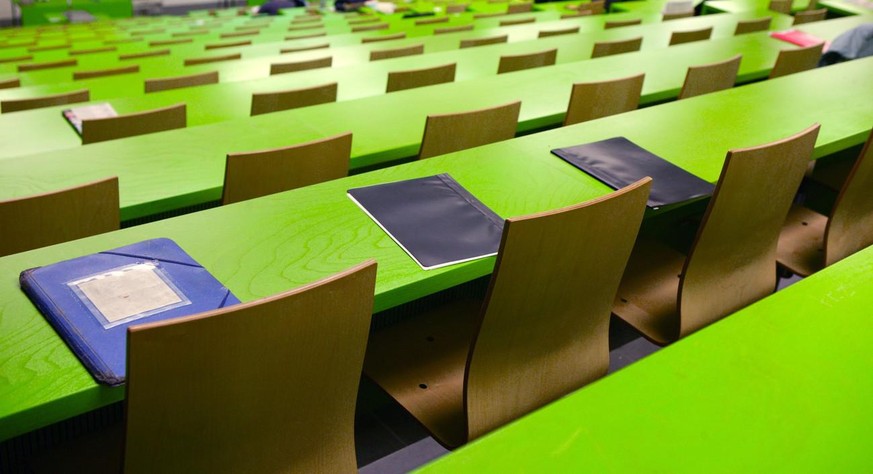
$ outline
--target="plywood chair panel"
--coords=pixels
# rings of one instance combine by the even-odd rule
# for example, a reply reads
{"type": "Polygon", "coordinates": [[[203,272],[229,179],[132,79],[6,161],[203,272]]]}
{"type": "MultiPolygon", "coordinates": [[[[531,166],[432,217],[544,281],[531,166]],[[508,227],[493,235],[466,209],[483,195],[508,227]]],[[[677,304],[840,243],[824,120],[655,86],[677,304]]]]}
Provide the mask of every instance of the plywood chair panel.
{"type": "Polygon", "coordinates": [[[500,57],[497,74],[501,74],[534,68],[555,65],[557,53],[557,48],[547,50],[533,53],[514,55],[506,55],[500,57]]]}
{"type": "Polygon", "coordinates": [[[242,53],[236,53],[234,54],[221,55],[215,56],[211,56],[196,58],[186,58],[184,61],[184,65],[187,66],[204,64],[216,62],[221,62],[231,60],[238,60],[242,58],[242,53]]]}
{"type": "Polygon", "coordinates": [[[763,17],[761,18],[746,20],[741,20],[737,22],[734,35],[737,35],[768,30],[772,21],[771,17],[763,17]]]}
{"type": "Polygon", "coordinates": [[[780,50],[773,68],[770,73],[769,78],[771,79],[803,71],[814,69],[821,57],[824,45],[824,41],[815,45],[794,49],[780,50]]]}
{"type": "Polygon", "coordinates": [[[361,43],[363,44],[375,42],[387,41],[406,38],[406,32],[394,33],[396,34],[378,36],[362,38],[361,43]]]}
{"type": "Polygon", "coordinates": [[[662,13],[662,21],[667,21],[679,19],[693,17],[694,13],[693,9],[688,11],[675,13],[662,13]]]}
{"type": "Polygon", "coordinates": [[[445,9],[447,14],[458,13],[462,13],[466,11],[468,6],[468,4],[452,4],[450,5],[446,5],[445,9]]]}
{"type": "Polygon", "coordinates": [[[505,43],[508,41],[508,35],[500,35],[498,36],[482,38],[464,39],[460,41],[459,48],[465,48],[483,46],[487,45],[505,43]]]}
{"type": "Polygon", "coordinates": [[[351,132],[340,135],[287,147],[246,153],[228,153],[227,158],[223,190],[222,204],[228,204],[344,177],[348,175],[352,138],[351,132]]]}
{"type": "Polygon", "coordinates": [[[324,37],[328,34],[325,31],[319,32],[301,35],[294,35],[286,36],[284,39],[288,41],[313,38],[320,37],[324,37]]]}
{"type": "Polygon", "coordinates": [[[145,79],[145,92],[147,93],[186,87],[191,87],[200,85],[215,84],[219,82],[219,74],[217,70],[209,72],[187,75],[164,78],[145,79]]]}
{"type": "Polygon", "coordinates": [[[35,109],[82,102],[86,102],[90,100],[90,93],[88,89],[83,89],[75,91],[40,97],[21,99],[11,99],[0,102],[0,113],[5,113],[35,109]]]}
{"type": "Polygon", "coordinates": [[[436,17],[420,19],[415,21],[416,26],[432,24],[445,23],[449,22],[449,17],[445,16],[436,17]]]}
{"type": "Polygon", "coordinates": [[[350,31],[354,33],[356,32],[373,31],[377,30],[388,29],[390,25],[387,23],[380,23],[378,24],[367,25],[357,26],[353,26],[350,31]]]}
{"type": "Polygon", "coordinates": [[[0,226],[3,230],[0,242],[0,257],[12,254],[119,229],[119,202],[118,179],[113,177],[69,188],[33,196],[0,201],[0,226]]]}
{"type": "Polygon", "coordinates": [[[137,59],[141,58],[162,56],[169,55],[171,51],[167,48],[155,50],[136,53],[119,54],[119,60],[126,60],[137,59]]]}
{"type": "Polygon", "coordinates": [[[424,53],[424,44],[415,44],[417,45],[406,46],[397,48],[371,51],[370,54],[370,61],[374,61],[422,54],[424,53]]]}
{"type": "Polygon", "coordinates": [[[797,25],[825,20],[827,15],[827,9],[822,9],[805,11],[796,13],[794,17],[793,25],[797,25]]]}
{"type": "Polygon", "coordinates": [[[106,118],[83,120],[82,125],[82,143],[87,144],[152,133],[182,128],[186,127],[186,104],[177,104],[172,106],[135,113],[106,118]]]}
{"type": "Polygon", "coordinates": [[[769,10],[787,15],[790,15],[791,12],[792,0],[770,0],[768,7],[769,10]]]}
{"type": "Polygon", "coordinates": [[[741,61],[742,55],[738,55],[724,61],[703,65],[689,67],[686,76],[683,86],[678,96],[679,100],[731,88],[734,86],[741,61]]]}
{"type": "Polygon", "coordinates": [[[701,29],[684,31],[673,31],[668,45],[673,45],[710,39],[712,32],[712,27],[711,27],[701,29]]]}
{"type": "Polygon", "coordinates": [[[321,49],[325,49],[330,47],[329,43],[322,43],[320,44],[312,45],[295,47],[289,48],[284,48],[280,50],[280,54],[284,54],[300,52],[321,49]]]}
{"type": "Polygon", "coordinates": [[[507,6],[507,14],[524,13],[532,11],[532,2],[525,2],[523,3],[512,3],[507,6]]]}
{"type": "Polygon", "coordinates": [[[473,24],[468,24],[464,25],[453,26],[449,27],[435,28],[433,32],[434,35],[446,34],[458,32],[468,31],[472,31],[474,26],[473,24]]]}
{"type": "Polygon", "coordinates": [[[605,81],[574,84],[564,121],[564,126],[583,122],[629,111],[634,110],[638,107],[644,80],[644,73],[632,76],[605,81]]]}
{"type": "Polygon", "coordinates": [[[589,16],[592,15],[592,11],[588,10],[581,10],[574,13],[567,13],[561,14],[560,20],[561,19],[566,19],[577,18],[585,16],[589,16]]]}
{"type": "Polygon", "coordinates": [[[149,47],[162,46],[176,45],[181,44],[193,43],[193,38],[178,38],[174,39],[165,40],[149,41],[149,47]]]}
{"type": "Polygon", "coordinates": [[[284,63],[272,63],[270,69],[270,75],[282,74],[287,73],[328,67],[332,67],[333,56],[328,56],[322,58],[284,63]]]}
{"type": "Polygon", "coordinates": [[[387,82],[386,92],[391,92],[432,85],[452,82],[455,80],[456,68],[456,63],[449,64],[427,68],[402,71],[389,72],[387,82]]]}
{"type": "Polygon", "coordinates": [[[71,56],[94,54],[98,53],[116,51],[118,47],[114,46],[105,46],[103,47],[99,47],[83,49],[70,50],[68,53],[71,56]]]}
{"type": "Polygon", "coordinates": [[[337,97],[338,87],[338,83],[331,83],[322,85],[306,88],[264,93],[254,93],[252,97],[251,116],[258,115],[331,102],[335,102],[337,97]]]}
{"type": "Polygon", "coordinates": [[[26,72],[39,70],[60,68],[65,67],[69,67],[78,65],[78,59],[72,58],[74,59],[67,59],[54,61],[34,63],[24,64],[20,64],[16,67],[18,72],[26,72]]]}
{"type": "Polygon", "coordinates": [[[20,87],[20,78],[10,78],[8,79],[0,80],[0,89],[4,89],[15,88],[20,87]]]}
{"type": "Polygon", "coordinates": [[[131,65],[131,66],[111,68],[97,70],[83,71],[73,71],[73,80],[79,80],[118,75],[136,73],[140,71],[139,65],[131,65]]]}
{"type": "Polygon", "coordinates": [[[604,24],[604,29],[620,28],[620,27],[640,25],[643,21],[640,19],[630,19],[632,20],[610,21],[606,21],[604,24]]]}
{"type": "Polygon", "coordinates": [[[502,27],[505,26],[509,26],[523,24],[534,23],[537,19],[532,17],[530,18],[526,18],[508,19],[499,21],[498,26],[502,27]]]}
{"type": "Polygon", "coordinates": [[[592,53],[592,58],[596,58],[611,55],[637,51],[640,50],[643,38],[641,36],[624,40],[620,40],[604,42],[595,42],[592,53]]]}
{"type": "Polygon", "coordinates": [[[538,32],[538,38],[542,38],[570,34],[577,34],[580,30],[579,25],[574,27],[566,28],[555,30],[542,30],[538,32]]]}
{"type": "Polygon", "coordinates": [[[247,46],[252,44],[252,40],[245,40],[241,41],[226,42],[209,44],[204,45],[204,50],[210,50],[226,48],[243,46],[247,46]]]}
{"type": "Polygon", "coordinates": [[[129,331],[125,472],[355,472],[354,425],[355,404],[372,311],[376,269],[375,262],[369,261],[329,278],[267,298],[175,320],[131,327],[129,331]]]}
{"type": "Polygon", "coordinates": [[[418,159],[423,159],[452,152],[513,138],[516,131],[521,102],[514,102],[506,104],[472,111],[451,114],[429,115],[427,119],[418,159]]]}

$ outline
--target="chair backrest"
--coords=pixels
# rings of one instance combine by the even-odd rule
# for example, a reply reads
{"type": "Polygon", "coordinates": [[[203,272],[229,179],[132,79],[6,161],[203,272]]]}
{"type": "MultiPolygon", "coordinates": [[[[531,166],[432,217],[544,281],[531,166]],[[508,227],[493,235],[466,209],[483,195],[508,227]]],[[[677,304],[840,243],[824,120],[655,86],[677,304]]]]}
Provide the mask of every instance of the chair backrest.
{"type": "Polygon", "coordinates": [[[270,113],[297,108],[326,103],[335,102],[337,97],[338,85],[336,82],[323,85],[305,88],[263,93],[253,93],[252,97],[251,116],[270,113]]]}
{"type": "Polygon", "coordinates": [[[573,13],[562,13],[560,19],[565,19],[576,18],[586,16],[590,16],[592,15],[592,11],[588,10],[579,10],[573,13]]]}
{"type": "Polygon", "coordinates": [[[873,132],[871,132],[860,156],[855,163],[846,180],[838,196],[827,223],[824,238],[824,261],[825,267],[873,244],[873,199],[870,199],[870,190],[873,185],[873,132]]]}
{"type": "Polygon", "coordinates": [[[353,26],[351,29],[352,32],[358,32],[379,30],[384,29],[389,29],[389,23],[379,23],[377,24],[372,24],[357,26],[353,26]]]}
{"type": "Polygon", "coordinates": [[[643,38],[641,36],[624,40],[620,40],[604,42],[595,42],[592,53],[592,58],[596,58],[611,55],[637,51],[640,50],[643,38]]]}
{"type": "Polygon", "coordinates": [[[240,40],[242,41],[225,42],[209,44],[204,44],[204,50],[211,50],[227,48],[243,46],[247,46],[252,44],[252,40],[240,40]]]}
{"type": "Polygon", "coordinates": [[[768,10],[788,15],[791,13],[792,0],[770,0],[768,6],[768,10]]]}
{"type": "Polygon", "coordinates": [[[119,60],[126,60],[143,58],[148,57],[154,57],[168,55],[170,54],[170,49],[166,48],[162,49],[141,52],[133,53],[119,54],[119,60]]]}
{"type": "Polygon", "coordinates": [[[690,11],[671,13],[662,13],[662,21],[667,21],[684,18],[693,17],[695,12],[692,10],[688,10],[690,11]]]}
{"type": "Polygon", "coordinates": [[[564,126],[570,125],[625,112],[635,110],[639,104],[644,78],[644,73],[632,76],[597,82],[579,83],[574,84],[564,121],[564,126]]]}
{"type": "Polygon", "coordinates": [[[3,230],[0,240],[0,257],[7,255],[119,229],[119,201],[118,178],[110,178],[52,192],[31,196],[0,201],[0,226],[3,230]]]}
{"type": "Polygon", "coordinates": [[[367,37],[361,39],[361,43],[363,44],[377,42],[394,40],[406,38],[406,32],[395,33],[395,34],[367,37]]]}
{"type": "Polygon", "coordinates": [[[158,40],[149,42],[149,47],[162,46],[176,45],[180,44],[193,43],[193,38],[174,38],[176,39],[158,40]]]}
{"type": "Polygon", "coordinates": [[[254,301],[174,320],[134,326],[128,330],[126,413],[125,472],[355,472],[354,411],[373,306],[376,263],[369,261],[338,274],[303,287],[254,301]]]}
{"type": "Polygon", "coordinates": [[[648,196],[651,178],[644,179],[602,198],[553,211],[507,220],[478,330],[468,361],[465,383],[465,400],[469,440],[474,439],[605,375],[609,365],[609,319],[616,292],[638,232],[648,196]]]}
{"type": "Polygon", "coordinates": [[[117,46],[104,46],[102,47],[89,48],[77,49],[74,50],[72,49],[67,52],[70,56],[74,56],[91,54],[107,52],[117,51],[117,46]]]}
{"type": "Polygon", "coordinates": [[[769,78],[771,79],[803,71],[814,69],[821,57],[824,45],[824,41],[811,46],[794,49],[780,50],[773,68],[770,73],[769,78]]]}
{"type": "Polygon", "coordinates": [[[186,128],[186,105],[182,103],[162,108],[112,117],[82,120],[82,143],[87,144],[140,135],[182,128],[186,128]]]}
{"type": "Polygon", "coordinates": [[[424,44],[415,44],[417,45],[406,46],[397,48],[382,50],[370,51],[370,61],[382,60],[387,59],[408,56],[422,54],[424,53],[424,44]]]}
{"type": "Polygon", "coordinates": [[[779,234],[810,160],[820,126],[816,124],[796,135],[764,145],[729,151],[719,179],[685,263],[680,279],[678,303],[680,317],[679,338],[689,334],[773,292],[776,286],[776,251],[779,234]]]}
{"type": "Polygon", "coordinates": [[[577,6],[579,11],[590,11],[594,15],[601,14],[605,12],[605,0],[594,0],[587,3],[581,3],[577,6]]]}
{"type": "Polygon", "coordinates": [[[465,12],[468,6],[468,4],[448,4],[450,5],[446,5],[445,9],[446,13],[461,13],[465,12]]]}
{"type": "Polygon", "coordinates": [[[284,63],[272,63],[270,67],[270,75],[274,75],[307,70],[323,68],[332,66],[332,56],[327,56],[327,57],[284,63]]]}
{"type": "Polygon", "coordinates": [[[118,75],[133,73],[136,73],[140,71],[140,65],[131,65],[122,67],[110,68],[97,70],[81,71],[73,71],[73,80],[79,80],[118,75]]]}
{"type": "Polygon", "coordinates": [[[39,70],[50,69],[74,66],[78,65],[78,59],[72,58],[74,59],[66,59],[54,61],[24,64],[20,64],[16,67],[18,72],[26,72],[39,70]]]}
{"type": "Polygon", "coordinates": [[[202,73],[187,75],[164,78],[145,79],[145,92],[147,93],[173,89],[211,84],[215,84],[219,82],[219,75],[218,71],[211,71],[202,73]]]}
{"type": "Polygon", "coordinates": [[[90,94],[88,89],[83,89],[75,91],[40,97],[21,99],[12,99],[0,101],[0,113],[5,113],[35,109],[82,102],[86,102],[90,100],[90,94]]]}
{"type": "Polygon", "coordinates": [[[489,45],[493,44],[506,43],[508,40],[508,35],[500,35],[498,36],[481,38],[463,39],[460,41],[459,48],[465,48],[489,45]]]}
{"type": "Polygon", "coordinates": [[[340,135],[282,148],[244,153],[233,153],[227,155],[222,201],[224,205],[344,177],[348,175],[352,138],[351,132],[340,135]]]}
{"type": "Polygon", "coordinates": [[[317,32],[300,35],[291,35],[284,38],[286,41],[290,41],[303,39],[307,39],[319,37],[324,37],[328,34],[324,31],[320,31],[322,32],[317,32]]]}
{"type": "Polygon", "coordinates": [[[738,54],[732,58],[724,61],[702,65],[689,67],[686,76],[683,86],[678,96],[679,100],[709,93],[731,88],[734,86],[742,56],[738,54]]]}
{"type": "Polygon", "coordinates": [[[703,28],[703,29],[684,31],[673,31],[668,45],[673,45],[704,40],[708,40],[711,36],[713,27],[703,28]]]}
{"type": "Polygon", "coordinates": [[[521,102],[519,101],[493,107],[452,114],[428,115],[419,154],[419,160],[513,138],[516,131],[521,102]]]}
{"type": "Polygon", "coordinates": [[[630,19],[632,20],[610,21],[606,21],[604,24],[604,29],[609,29],[622,27],[629,26],[640,25],[642,21],[641,19],[630,19]]]}
{"type": "Polygon", "coordinates": [[[769,16],[760,18],[748,20],[742,20],[738,21],[735,30],[735,35],[768,30],[773,19],[769,16]]]}
{"type": "Polygon", "coordinates": [[[827,9],[823,9],[803,11],[795,14],[793,24],[796,25],[813,22],[821,21],[826,19],[827,9]]]}
{"type": "Polygon", "coordinates": [[[18,78],[8,78],[10,79],[0,80],[0,89],[2,89],[15,88],[20,87],[20,79],[18,78]]]}
{"type": "Polygon", "coordinates": [[[391,92],[437,84],[453,82],[455,80],[456,68],[456,63],[449,64],[427,68],[402,71],[389,72],[387,82],[386,92],[391,92]]]}
{"type": "Polygon", "coordinates": [[[214,56],[210,56],[195,58],[187,58],[183,61],[185,66],[197,65],[232,60],[238,60],[242,58],[242,53],[235,53],[231,54],[214,56]]]}
{"type": "Polygon", "coordinates": [[[440,17],[422,18],[424,19],[415,20],[414,24],[417,26],[424,25],[441,23],[445,23],[449,21],[449,17],[445,16],[438,16],[440,17]]]}
{"type": "Polygon", "coordinates": [[[538,38],[540,38],[570,34],[574,34],[579,33],[580,29],[579,25],[574,27],[566,28],[555,30],[542,30],[538,32],[538,38]]]}
{"type": "Polygon", "coordinates": [[[554,65],[556,61],[557,48],[553,48],[545,51],[516,55],[506,55],[500,57],[497,74],[501,74],[539,67],[554,65]]]}
{"type": "Polygon", "coordinates": [[[319,43],[321,44],[301,46],[289,48],[284,48],[280,49],[280,54],[285,54],[306,51],[321,49],[325,49],[330,47],[329,43],[319,43]]]}
{"type": "Polygon", "coordinates": [[[519,13],[523,13],[532,11],[532,2],[524,2],[522,3],[512,3],[507,6],[507,13],[510,14],[519,13]]]}
{"type": "Polygon", "coordinates": [[[436,35],[452,33],[465,31],[469,31],[473,30],[474,24],[467,24],[465,25],[461,25],[448,27],[436,28],[433,30],[433,34],[436,35]]]}
{"type": "Polygon", "coordinates": [[[529,18],[520,18],[501,20],[499,21],[498,26],[502,27],[505,26],[509,26],[521,24],[534,23],[536,20],[536,18],[531,17],[529,18]]]}

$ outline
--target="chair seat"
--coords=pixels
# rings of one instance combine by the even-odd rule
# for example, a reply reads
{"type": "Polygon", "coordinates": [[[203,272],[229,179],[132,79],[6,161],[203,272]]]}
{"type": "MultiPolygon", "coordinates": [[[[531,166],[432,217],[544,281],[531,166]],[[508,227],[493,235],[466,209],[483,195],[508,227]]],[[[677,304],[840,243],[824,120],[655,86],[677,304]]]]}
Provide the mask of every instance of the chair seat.
{"type": "Polygon", "coordinates": [[[414,317],[377,332],[371,336],[364,364],[364,373],[384,389],[427,428],[439,442],[449,447],[455,447],[467,442],[467,428],[463,404],[464,373],[470,346],[476,330],[475,326],[482,301],[475,299],[464,299],[414,317]]]}
{"type": "Polygon", "coordinates": [[[664,345],[676,339],[679,335],[678,294],[681,273],[686,259],[685,255],[663,244],[649,239],[642,238],[637,241],[627,266],[615,300],[613,313],[641,331],[645,337],[658,344],[664,345]]]}
{"type": "Polygon", "coordinates": [[[779,265],[800,276],[807,276],[823,268],[824,260],[824,248],[823,240],[828,218],[814,211],[799,205],[794,205],[790,211],[780,234],[777,250],[777,261],[779,265]]]}

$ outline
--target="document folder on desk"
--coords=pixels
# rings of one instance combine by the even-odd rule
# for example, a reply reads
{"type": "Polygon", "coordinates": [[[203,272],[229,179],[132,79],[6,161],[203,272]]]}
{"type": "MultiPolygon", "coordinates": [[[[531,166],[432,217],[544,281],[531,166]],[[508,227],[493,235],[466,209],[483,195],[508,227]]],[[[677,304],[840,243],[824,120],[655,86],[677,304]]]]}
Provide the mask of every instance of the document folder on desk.
{"type": "Polygon", "coordinates": [[[776,39],[783,41],[802,47],[810,46],[825,42],[825,40],[810,34],[794,29],[789,29],[791,30],[771,32],[770,36],[776,39]]]}
{"type": "Polygon", "coordinates": [[[119,115],[109,103],[101,103],[92,105],[71,108],[63,110],[62,114],[67,121],[76,131],[80,135],[82,135],[82,121],[88,120],[115,117],[119,115]]]}
{"type": "Polygon", "coordinates": [[[640,147],[624,137],[616,137],[605,140],[566,148],[553,149],[552,153],[615,189],[619,189],[647,176],[652,178],[651,192],[647,204],[652,209],[711,195],[714,189],[714,185],[703,180],[640,147]]]}
{"type": "Polygon", "coordinates": [[[98,382],[118,386],[125,381],[127,327],[134,324],[172,319],[240,303],[236,297],[174,242],[168,239],[153,239],[122,247],[23,271],[19,277],[22,289],[98,382]]]}
{"type": "Polygon", "coordinates": [[[502,219],[477,199],[446,173],[427,177],[352,189],[348,191],[350,198],[357,204],[408,254],[425,270],[495,255],[499,247],[504,223],[502,219]]]}

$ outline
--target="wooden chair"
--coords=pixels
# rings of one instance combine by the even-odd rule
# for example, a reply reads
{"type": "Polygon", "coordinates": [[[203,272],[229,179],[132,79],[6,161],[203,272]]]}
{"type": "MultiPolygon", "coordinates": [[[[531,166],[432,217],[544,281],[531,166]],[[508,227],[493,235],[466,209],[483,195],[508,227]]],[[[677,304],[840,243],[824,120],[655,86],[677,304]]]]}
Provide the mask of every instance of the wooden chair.
{"type": "Polygon", "coordinates": [[[21,99],[12,99],[0,101],[0,113],[7,113],[61,105],[90,101],[90,94],[88,89],[83,89],[75,91],[40,97],[21,99]]]}
{"type": "Polygon", "coordinates": [[[742,56],[738,54],[732,58],[724,61],[697,66],[689,66],[683,86],[679,94],[678,99],[684,99],[731,88],[734,86],[742,56]]]}
{"type": "Polygon", "coordinates": [[[461,25],[448,27],[436,28],[433,30],[433,34],[436,35],[467,31],[473,30],[474,24],[467,24],[465,25],[461,25]]]}
{"type": "Polygon", "coordinates": [[[776,286],[775,256],[779,232],[810,159],[819,128],[817,124],[793,136],[766,145],[729,151],[718,182],[687,257],[674,249],[649,239],[640,239],[635,246],[616,298],[613,313],[633,326],[651,341],[662,345],[674,341],[724,317],[773,292],[776,286]]]}
{"type": "Polygon", "coordinates": [[[604,29],[609,29],[630,26],[640,25],[643,21],[640,19],[631,19],[633,20],[611,21],[606,21],[604,24],[604,29]]]}
{"type": "Polygon", "coordinates": [[[468,7],[468,4],[449,4],[451,5],[446,5],[445,10],[447,14],[462,13],[466,11],[468,7]]]}
{"type": "Polygon", "coordinates": [[[37,248],[86,237],[119,229],[120,216],[119,205],[118,178],[113,177],[69,188],[37,195],[0,201],[0,226],[3,230],[0,242],[0,257],[37,248]]]}
{"type": "Polygon", "coordinates": [[[170,472],[355,472],[354,416],[357,393],[371,319],[377,264],[371,260],[319,281],[263,299],[177,319],[130,327],[128,337],[124,471],[129,473],[170,472]]]}
{"type": "Polygon", "coordinates": [[[791,13],[792,0],[770,0],[768,7],[769,10],[787,15],[790,15],[791,13]]]}
{"type": "Polygon", "coordinates": [[[280,49],[280,54],[286,54],[313,50],[322,49],[326,49],[330,47],[329,43],[321,43],[314,45],[310,45],[287,48],[280,49]]]}
{"type": "Polygon", "coordinates": [[[508,35],[500,35],[498,36],[489,37],[481,38],[463,39],[460,41],[459,48],[461,49],[465,48],[482,46],[495,44],[506,43],[508,40],[508,35]]]}
{"type": "Polygon", "coordinates": [[[670,46],[685,43],[710,39],[712,32],[712,27],[711,27],[701,29],[684,31],[676,31],[672,32],[669,44],[670,46]]]}
{"type": "Polygon", "coordinates": [[[340,135],[287,147],[244,153],[233,153],[227,155],[222,201],[225,205],[348,176],[352,139],[352,133],[345,133],[340,135]]]}
{"type": "Polygon", "coordinates": [[[454,82],[455,78],[456,68],[456,63],[449,64],[427,68],[401,71],[389,72],[387,82],[386,93],[444,83],[454,82]]]}
{"type": "Polygon", "coordinates": [[[148,43],[149,47],[164,46],[176,45],[180,44],[193,43],[193,38],[178,38],[174,39],[162,40],[151,41],[148,43]]]}
{"type": "Polygon", "coordinates": [[[517,25],[521,24],[525,24],[534,23],[536,20],[536,18],[531,17],[529,18],[524,18],[508,19],[499,21],[498,26],[500,27],[517,25]]]}
{"type": "Polygon", "coordinates": [[[383,50],[370,51],[370,61],[382,60],[400,57],[423,54],[424,52],[424,45],[420,43],[415,45],[383,50]]]}
{"type": "Polygon", "coordinates": [[[605,0],[596,0],[586,3],[580,3],[577,10],[581,12],[585,11],[589,11],[592,15],[597,15],[605,13],[605,0]]]}
{"type": "Polygon", "coordinates": [[[4,89],[15,88],[20,87],[20,78],[8,78],[10,79],[0,80],[0,89],[4,89]]]}
{"type": "Polygon", "coordinates": [[[252,97],[251,115],[253,116],[326,103],[335,102],[337,97],[338,83],[329,83],[323,85],[299,89],[295,89],[264,93],[254,93],[252,97]]]}
{"type": "Polygon", "coordinates": [[[210,50],[227,48],[234,47],[244,46],[248,46],[252,44],[252,40],[241,40],[243,41],[224,42],[220,43],[204,44],[204,50],[210,50]]]}
{"type": "Polygon", "coordinates": [[[435,17],[427,18],[416,20],[414,24],[417,26],[432,24],[445,23],[449,21],[449,17],[445,16],[435,17]]]}
{"type": "Polygon", "coordinates": [[[304,39],[309,39],[319,37],[324,37],[328,34],[324,31],[309,34],[299,35],[294,35],[286,36],[283,40],[290,41],[304,39]]]}
{"type": "Polygon", "coordinates": [[[104,46],[100,47],[81,49],[72,49],[67,53],[71,56],[75,56],[108,52],[117,51],[117,46],[104,46]]]}
{"type": "Polygon", "coordinates": [[[662,13],[662,21],[668,21],[672,20],[693,17],[694,15],[694,10],[689,10],[689,11],[673,13],[662,13]]]}
{"type": "Polygon", "coordinates": [[[170,50],[167,48],[149,51],[135,53],[119,54],[119,60],[127,60],[144,58],[149,57],[165,56],[170,54],[170,50]]]}
{"type": "Polygon", "coordinates": [[[242,53],[235,53],[233,54],[222,55],[216,56],[211,56],[195,58],[187,58],[183,61],[185,66],[198,65],[216,62],[221,62],[231,60],[238,60],[242,58],[242,53]]]}
{"type": "Polygon", "coordinates": [[[580,26],[571,27],[555,30],[542,30],[538,32],[538,38],[542,38],[562,35],[571,34],[577,34],[580,30],[580,26]]]}
{"type": "Polygon", "coordinates": [[[247,31],[239,31],[223,33],[219,35],[220,40],[221,39],[234,38],[259,35],[261,31],[257,30],[249,30],[247,31]]]}
{"type": "Polygon", "coordinates": [[[0,64],[12,63],[15,62],[28,61],[33,59],[33,54],[27,54],[25,55],[11,56],[0,59],[0,64]]]}
{"type": "Polygon", "coordinates": [[[793,206],[781,231],[777,251],[777,261],[780,266],[797,275],[806,276],[811,274],[873,244],[873,202],[870,198],[869,191],[873,185],[873,133],[871,133],[860,156],[856,161],[841,189],[829,216],[822,215],[801,205],[793,206]]]}
{"type": "Polygon", "coordinates": [[[359,26],[355,26],[351,28],[351,32],[355,33],[356,32],[372,31],[386,29],[390,28],[388,23],[378,23],[380,24],[365,25],[359,26]]]}
{"type": "Polygon", "coordinates": [[[195,74],[163,78],[145,79],[145,92],[147,93],[173,89],[211,84],[215,84],[219,82],[219,75],[218,71],[210,71],[212,72],[199,73],[195,74]]]}
{"type": "Polygon", "coordinates": [[[596,58],[611,55],[639,51],[642,43],[642,36],[637,37],[624,40],[601,42],[595,42],[592,53],[592,58],[596,58]]]}
{"type": "Polygon", "coordinates": [[[81,71],[74,71],[72,76],[74,81],[95,78],[134,73],[141,71],[139,65],[131,65],[122,67],[110,68],[97,70],[81,71]]]}
{"type": "Polygon", "coordinates": [[[651,181],[647,178],[600,199],[534,215],[507,219],[494,271],[485,300],[464,300],[413,317],[373,334],[365,357],[364,372],[418,419],[444,446],[455,448],[606,375],[609,363],[608,335],[610,306],[638,231],[651,181]]]}
{"type": "Polygon", "coordinates": [[[765,17],[761,18],[748,20],[742,20],[737,22],[736,28],[734,34],[737,35],[761,31],[767,31],[770,27],[771,21],[771,17],[765,17]]]}
{"type": "Polygon", "coordinates": [[[435,115],[429,115],[426,121],[424,133],[419,154],[419,160],[431,157],[513,138],[515,134],[521,102],[514,102],[493,107],[459,113],[435,115]]]}
{"type": "Polygon", "coordinates": [[[574,13],[562,13],[560,19],[566,19],[577,18],[585,16],[591,16],[593,12],[586,10],[582,10],[574,13]]]}
{"type": "Polygon", "coordinates": [[[827,15],[827,9],[823,9],[813,10],[804,11],[796,13],[794,17],[793,25],[797,25],[825,20],[827,15]]]}
{"type": "Polygon", "coordinates": [[[605,81],[574,84],[564,121],[564,126],[604,117],[637,109],[640,99],[644,78],[644,73],[632,76],[605,81]]]}
{"type": "Polygon", "coordinates": [[[135,113],[106,118],[82,120],[82,143],[87,144],[146,134],[182,128],[186,127],[186,104],[178,104],[171,106],[135,113]]]}
{"type": "Polygon", "coordinates": [[[822,54],[824,42],[814,45],[802,48],[784,50],[780,50],[773,68],[770,73],[769,78],[771,79],[795,73],[813,69],[815,68],[822,54]]]}
{"type": "Polygon", "coordinates": [[[557,47],[552,49],[539,52],[516,55],[506,55],[500,57],[497,74],[501,74],[534,68],[554,65],[556,61],[557,47]]]}
{"type": "Polygon", "coordinates": [[[274,75],[322,68],[331,67],[332,65],[332,56],[327,56],[327,57],[284,63],[272,63],[270,67],[270,75],[274,75]]]}
{"type": "Polygon", "coordinates": [[[41,70],[75,66],[78,65],[78,59],[74,58],[72,59],[67,59],[54,61],[22,64],[17,65],[17,72],[27,72],[41,70]]]}
{"type": "Polygon", "coordinates": [[[406,32],[402,32],[389,35],[385,35],[370,37],[362,38],[361,41],[362,44],[394,40],[406,38],[406,32]]]}
{"type": "Polygon", "coordinates": [[[532,2],[524,2],[522,3],[512,3],[507,6],[506,14],[526,13],[532,11],[532,2]]]}

